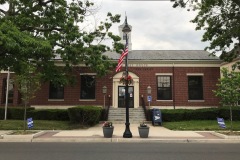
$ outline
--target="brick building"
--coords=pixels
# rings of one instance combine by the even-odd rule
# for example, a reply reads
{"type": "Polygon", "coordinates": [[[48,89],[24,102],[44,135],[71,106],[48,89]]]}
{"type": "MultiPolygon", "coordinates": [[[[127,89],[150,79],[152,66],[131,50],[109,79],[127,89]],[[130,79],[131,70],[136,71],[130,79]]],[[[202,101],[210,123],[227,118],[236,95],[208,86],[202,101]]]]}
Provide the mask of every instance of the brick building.
{"type": "MultiPolygon", "coordinates": [[[[220,76],[220,66],[221,62],[218,57],[210,57],[208,52],[200,50],[131,50],[131,34],[129,37],[129,55],[128,53],[129,73],[133,79],[133,83],[129,87],[130,98],[129,102],[130,108],[138,108],[141,104],[141,96],[145,100],[145,104],[150,107],[169,108],[190,108],[211,107],[215,107],[219,105],[219,99],[215,97],[212,91],[216,89],[216,85],[220,76]],[[148,103],[147,99],[148,95],[152,97],[150,104],[148,103]],[[147,94],[147,88],[151,89],[151,94],[147,94]]],[[[94,105],[103,106],[108,103],[109,98],[110,100],[110,105],[114,108],[119,108],[124,107],[124,85],[119,83],[119,79],[123,76],[123,72],[116,73],[114,70],[104,77],[99,78],[85,66],[82,65],[76,68],[77,83],[73,86],[67,86],[55,87],[50,83],[46,83],[42,84],[41,88],[36,94],[36,98],[31,101],[32,106],[43,108],[51,108],[55,107],[62,108],[71,107],[77,105],[94,105]],[[106,94],[103,93],[103,89],[106,85],[107,90],[106,94]]],[[[21,101],[17,89],[11,82],[9,88],[9,105],[18,105],[21,101]]],[[[6,82],[7,73],[2,71],[0,75],[0,100],[2,106],[5,102],[6,82]]],[[[105,54],[117,62],[117,61],[121,55],[113,52],[106,52],[105,54]]],[[[120,25],[120,36],[122,36],[120,25]]]]}

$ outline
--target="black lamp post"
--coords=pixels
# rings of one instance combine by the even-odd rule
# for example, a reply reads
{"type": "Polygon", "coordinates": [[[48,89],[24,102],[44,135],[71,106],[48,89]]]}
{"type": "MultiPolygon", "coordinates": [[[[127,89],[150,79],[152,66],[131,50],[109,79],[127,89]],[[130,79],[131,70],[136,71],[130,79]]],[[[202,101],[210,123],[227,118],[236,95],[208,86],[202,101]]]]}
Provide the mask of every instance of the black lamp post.
{"type": "MultiPolygon", "coordinates": [[[[125,85],[125,99],[126,115],[125,132],[123,133],[123,137],[126,138],[132,138],[132,134],[130,130],[129,115],[129,99],[128,86],[128,82],[126,82],[125,85]]],[[[125,24],[122,30],[122,31],[125,35],[126,39],[126,43],[125,48],[125,50],[128,44],[128,38],[127,34],[132,31],[128,25],[127,20],[127,16],[125,19],[125,24]]],[[[128,76],[128,55],[127,53],[125,60],[125,75],[127,79],[128,76]]]]}

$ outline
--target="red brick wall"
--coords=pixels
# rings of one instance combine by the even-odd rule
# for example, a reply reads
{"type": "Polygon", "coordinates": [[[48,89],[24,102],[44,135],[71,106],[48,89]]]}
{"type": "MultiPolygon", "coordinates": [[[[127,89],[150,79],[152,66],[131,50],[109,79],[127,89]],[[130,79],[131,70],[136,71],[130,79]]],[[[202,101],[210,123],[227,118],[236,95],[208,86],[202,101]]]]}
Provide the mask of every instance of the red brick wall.
{"type": "MultiPolygon", "coordinates": [[[[216,85],[220,76],[220,69],[216,67],[205,67],[175,67],[174,72],[175,100],[175,106],[192,106],[218,106],[219,102],[219,99],[215,97],[212,91],[216,89],[216,85]],[[188,102],[188,84],[187,73],[199,73],[203,74],[203,90],[204,102],[188,102]]],[[[92,73],[85,67],[75,69],[77,70],[76,74],[77,80],[75,86],[65,86],[64,91],[64,101],[48,101],[49,91],[49,83],[44,83],[41,88],[37,93],[35,98],[31,101],[32,105],[92,105],[103,105],[104,101],[104,96],[102,92],[102,87],[107,85],[106,104],[108,104],[108,95],[112,96],[112,81],[112,77],[116,74],[114,71],[110,73],[104,77],[96,77],[96,101],[80,101],[80,73],[92,73]]],[[[135,73],[139,78],[139,95],[134,95],[140,97],[143,95],[147,106],[147,87],[151,85],[152,91],[152,99],[151,106],[174,106],[174,101],[157,101],[157,82],[156,73],[173,73],[173,67],[129,67],[129,71],[135,73]]],[[[0,90],[1,88],[0,96],[2,102],[2,82],[4,77],[6,77],[6,74],[0,74],[0,90]]],[[[18,94],[15,95],[14,105],[17,105],[19,102],[18,94]]],[[[17,93],[17,88],[15,92],[17,93]]],[[[141,105],[141,102],[138,103],[141,105]]],[[[112,100],[111,103],[112,106],[112,100]]]]}

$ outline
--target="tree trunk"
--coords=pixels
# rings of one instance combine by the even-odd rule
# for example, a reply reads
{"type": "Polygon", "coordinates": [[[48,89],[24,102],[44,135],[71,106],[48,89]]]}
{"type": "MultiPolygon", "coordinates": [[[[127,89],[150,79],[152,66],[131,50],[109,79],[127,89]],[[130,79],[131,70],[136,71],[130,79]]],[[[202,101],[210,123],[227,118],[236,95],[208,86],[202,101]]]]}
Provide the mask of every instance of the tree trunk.
{"type": "Polygon", "coordinates": [[[230,116],[231,126],[230,131],[232,132],[233,127],[232,124],[232,105],[230,105],[230,116]]]}

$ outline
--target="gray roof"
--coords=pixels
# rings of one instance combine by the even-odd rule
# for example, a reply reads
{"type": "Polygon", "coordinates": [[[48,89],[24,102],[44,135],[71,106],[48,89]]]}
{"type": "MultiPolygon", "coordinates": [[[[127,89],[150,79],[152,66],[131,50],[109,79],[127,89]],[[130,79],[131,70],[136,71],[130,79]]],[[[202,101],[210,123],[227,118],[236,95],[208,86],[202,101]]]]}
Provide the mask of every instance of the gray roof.
{"type": "MultiPolygon", "coordinates": [[[[203,60],[218,61],[220,60],[219,57],[208,56],[211,54],[209,52],[202,50],[131,50],[133,51],[129,51],[128,58],[130,60],[203,60]]],[[[119,53],[113,52],[107,52],[103,54],[106,55],[110,58],[114,59],[115,60],[119,59],[120,55],[119,53]]]]}

